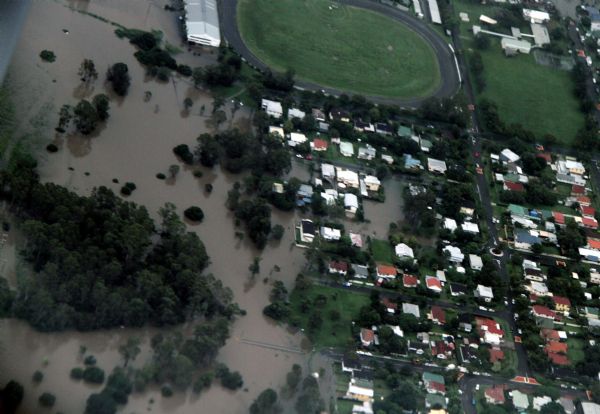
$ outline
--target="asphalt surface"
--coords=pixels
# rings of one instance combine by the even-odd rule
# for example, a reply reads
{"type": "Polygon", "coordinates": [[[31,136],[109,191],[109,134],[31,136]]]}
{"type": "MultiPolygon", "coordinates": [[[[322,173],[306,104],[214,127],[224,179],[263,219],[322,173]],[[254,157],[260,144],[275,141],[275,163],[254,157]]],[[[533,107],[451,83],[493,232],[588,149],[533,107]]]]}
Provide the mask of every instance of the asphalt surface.
{"type": "MultiPolygon", "coordinates": [[[[434,93],[426,97],[402,99],[377,96],[365,96],[371,101],[384,104],[394,104],[404,107],[419,107],[422,102],[431,97],[443,98],[452,96],[460,89],[460,82],[453,54],[446,41],[442,37],[423,21],[418,19],[409,13],[371,0],[336,0],[341,4],[365,9],[385,15],[405,25],[423,37],[433,49],[439,64],[441,79],[441,84],[434,93]]],[[[238,0],[223,0],[220,4],[221,24],[221,30],[224,38],[248,63],[260,70],[266,70],[268,67],[246,47],[239,32],[237,22],[237,6],[238,0]]],[[[317,91],[321,90],[327,94],[336,96],[348,92],[339,89],[327,87],[301,80],[296,80],[296,86],[301,89],[317,91]]]]}
{"type": "Polygon", "coordinates": [[[30,5],[30,0],[0,0],[0,84],[2,83],[7,72],[16,43],[18,39],[30,5]]]}

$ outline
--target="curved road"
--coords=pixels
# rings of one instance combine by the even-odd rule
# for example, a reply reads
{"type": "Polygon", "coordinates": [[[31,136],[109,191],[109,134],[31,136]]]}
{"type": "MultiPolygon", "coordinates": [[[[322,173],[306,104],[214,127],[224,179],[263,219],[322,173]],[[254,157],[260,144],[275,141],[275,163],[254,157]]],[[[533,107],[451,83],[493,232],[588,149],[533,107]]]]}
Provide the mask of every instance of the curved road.
{"type": "MultiPolygon", "coordinates": [[[[457,92],[460,86],[459,76],[453,54],[445,40],[423,21],[416,18],[408,13],[372,0],[336,0],[341,4],[365,9],[385,15],[400,22],[417,33],[428,42],[433,49],[438,61],[441,78],[440,86],[432,95],[425,97],[401,99],[377,96],[366,96],[366,98],[374,102],[386,104],[395,104],[406,107],[418,107],[422,102],[431,97],[443,98],[452,96],[457,92]]],[[[268,67],[248,49],[242,39],[237,24],[237,8],[238,0],[223,0],[220,4],[221,26],[222,34],[227,41],[246,61],[260,70],[266,70],[268,67]]],[[[348,92],[297,79],[296,84],[300,89],[317,90],[323,90],[326,94],[338,95],[348,92]]]]}

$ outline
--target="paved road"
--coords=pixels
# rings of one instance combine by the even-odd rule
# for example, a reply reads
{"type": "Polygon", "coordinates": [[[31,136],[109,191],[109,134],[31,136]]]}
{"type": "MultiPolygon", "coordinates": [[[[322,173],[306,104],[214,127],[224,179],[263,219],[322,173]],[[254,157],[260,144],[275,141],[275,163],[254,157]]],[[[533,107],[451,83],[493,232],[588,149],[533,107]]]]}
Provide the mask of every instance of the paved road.
{"type": "MultiPolygon", "coordinates": [[[[396,104],[402,107],[418,107],[423,101],[432,96],[440,98],[453,96],[460,87],[460,83],[453,54],[445,40],[423,21],[418,19],[407,12],[370,0],[337,0],[337,2],[346,5],[365,9],[383,14],[404,24],[422,36],[432,47],[439,63],[441,76],[441,85],[431,96],[423,98],[398,99],[375,96],[367,96],[368,99],[374,102],[386,104],[396,104]]],[[[220,6],[222,34],[229,44],[252,65],[261,70],[269,68],[247,48],[242,39],[237,26],[237,6],[238,0],[222,0],[220,6]]],[[[302,89],[315,90],[323,90],[328,94],[336,96],[346,92],[333,88],[324,87],[310,82],[296,80],[296,86],[302,89]]]]}
{"type": "Polygon", "coordinates": [[[0,0],[0,84],[2,84],[12,57],[13,51],[20,34],[23,23],[30,5],[30,0],[0,0]]]}

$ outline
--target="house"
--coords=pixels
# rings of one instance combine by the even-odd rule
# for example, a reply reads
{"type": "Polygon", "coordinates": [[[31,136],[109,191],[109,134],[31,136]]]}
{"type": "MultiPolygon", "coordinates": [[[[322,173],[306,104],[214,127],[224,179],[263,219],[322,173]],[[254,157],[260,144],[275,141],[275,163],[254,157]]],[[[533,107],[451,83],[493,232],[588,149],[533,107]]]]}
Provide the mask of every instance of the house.
{"type": "Polygon", "coordinates": [[[340,240],[341,236],[341,230],[339,229],[332,228],[330,227],[322,226],[320,230],[322,238],[328,241],[336,241],[340,240]]]}
{"type": "Polygon", "coordinates": [[[380,188],[381,183],[379,179],[375,176],[370,175],[366,175],[363,180],[367,190],[371,192],[378,192],[380,188]]]}
{"type": "Polygon", "coordinates": [[[479,336],[482,341],[489,344],[499,346],[503,338],[504,332],[496,321],[490,318],[482,317],[476,317],[475,319],[478,329],[479,336]]]}
{"type": "Polygon", "coordinates": [[[593,217],[582,217],[582,219],[581,221],[584,227],[593,229],[597,229],[598,228],[598,224],[597,220],[593,217]]]}
{"type": "Polygon", "coordinates": [[[466,294],[467,289],[466,285],[459,283],[453,282],[449,282],[451,296],[455,296],[453,297],[464,295],[466,294]]]}
{"type": "Polygon", "coordinates": [[[361,132],[375,132],[375,128],[374,127],[371,123],[362,121],[363,120],[358,120],[354,122],[354,129],[361,132]]]}
{"type": "Polygon", "coordinates": [[[395,253],[399,259],[413,259],[414,257],[414,253],[412,248],[407,245],[403,243],[402,243],[395,245],[395,253]]]}
{"type": "Polygon", "coordinates": [[[440,281],[436,277],[430,276],[426,276],[426,284],[427,288],[433,292],[440,294],[442,290],[442,285],[440,281]]]}
{"type": "Polygon", "coordinates": [[[438,325],[444,325],[446,321],[446,315],[444,309],[439,306],[435,305],[433,305],[431,309],[430,318],[432,322],[438,325]]]}
{"type": "Polygon", "coordinates": [[[564,354],[566,355],[568,351],[568,347],[567,343],[556,341],[550,341],[545,345],[544,350],[547,354],[554,353],[564,354]]]}
{"type": "Polygon", "coordinates": [[[455,220],[450,218],[444,218],[444,228],[451,231],[452,232],[456,230],[457,228],[457,224],[455,220]]]}
{"type": "MultiPolygon", "coordinates": [[[[447,406],[446,400],[444,396],[437,394],[427,394],[425,397],[425,404],[426,408],[438,407],[442,408],[441,412],[446,413],[446,411],[444,411],[447,406]]],[[[435,413],[435,411],[430,409],[429,414],[435,413]]]]}
{"type": "Polygon", "coordinates": [[[291,132],[290,135],[290,140],[288,141],[288,145],[292,147],[305,143],[308,139],[304,134],[296,132],[291,132]]]}
{"type": "Polygon", "coordinates": [[[533,409],[536,411],[540,411],[544,405],[548,404],[552,402],[552,399],[548,396],[537,396],[533,398],[533,409]]]}
{"type": "Polygon", "coordinates": [[[329,115],[332,120],[338,120],[347,123],[351,121],[351,116],[349,112],[341,108],[332,108],[332,109],[329,114],[329,115]]]}
{"type": "Polygon", "coordinates": [[[411,314],[415,316],[416,318],[420,318],[420,313],[419,306],[414,304],[408,303],[403,303],[402,306],[402,310],[404,314],[411,314]]]}
{"type": "Polygon", "coordinates": [[[365,328],[361,328],[360,334],[360,338],[362,346],[367,347],[368,347],[374,344],[375,340],[375,334],[373,330],[365,328]]]}
{"type": "Polygon", "coordinates": [[[185,1],[180,3],[184,8],[186,39],[188,43],[214,47],[219,47],[221,43],[219,12],[216,1],[212,0],[201,0],[197,1],[185,1]]]}
{"type": "Polygon", "coordinates": [[[350,232],[349,235],[351,242],[352,246],[360,248],[364,247],[363,246],[363,239],[361,234],[357,233],[350,232]]]}
{"type": "Polygon", "coordinates": [[[326,121],[326,117],[324,112],[321,110],[317,108],[313,108],[311,112],[314,119],[317,121],[325,122],[326,121]]]}
{"type": "Polygon", "coordinates": [[[500,405],[505,403],[504,388],[505,387],[497,385],[487,388],[484,393],[485,399],[488,404],[496,404],[500,405]]]}
{"type": "Polygon", "coordinates": [[[586,194],[586,190],[584,186],[573,184],[571,188],[571,195],[576,197],[583,196],[586,194]]]}
{"type": "Polygon", "coordinates": [[[475,234],[479,234],[479,228],[477,224],[476,223],[468,222],[464,222],[461,226],[462,230],[467,233],[475,234]]]}
{"type": "Polygon", "coordinates": [[[511,150],[507,148],[503,150],[502,150],[499,156],[500,161],[504,163],[515,163],[519,161],[520,160],[520,156],[515,153],[511,150]]]}
{"type": "Polygon", "coordinates": [[[452,356],[454,351],[455,347],[454,343],[450,342],[449,343],[443,340],[439,340],[434,342],[431,346],[431,352],[432,356],[434,356],[439,359],[446,359],[452,356]]]}
{"type": "Polygon", "coordinates": [[[595,210],[594,208],[590,206],[580,205],[580,211],[583,217],[595,217],[595,210]]]}
{"type": "Polygon", "coordinates": [[[431,172],[440,174],[444,175],[447,170],[447,167],[445,161],[439,160],[433,158],[429,158],[427,159],[428,165],[428,170],[431,172]]]}
{"type": "Polygon", "coordinates": [[[261,107],[268,115],[273,117],[276,118],[281,118],[283,115],[283,110],[282,106],[280,102],[268,100],[266,99],[262,99],[261,107]]]}
{"type": "Polygon", "coordinates": [[[411,138],[413,134],[412,128],[408,126],[400,125],[399,124],[397,131],[397,135],[402,138],[411,138]]]}
{"type": "Polygon", "coordinates": [[[494,364],[495,363],[504,360],[505,356],[503,351],[498,347],[493,346],[489,351],[489,357],[490,363],[494,364]]]}
{"type": "Polygon", "coordinates": [[[445,394],[445,381],[443,376],[435,373],[425,371],[422,375],[422,380],[427,391],[427,392],[435,394],[445,394]]]}
{"type": "Polygon", "coordinates": [[[345,141],[341,141],[339,145],[339,149],[342,156],[349,157],[355,156],[354,155],[354,147],[352,143],[350,142],[345,141]]]}
{"type": "Polygon", "coordinates": [[[301,120],[305,118],[306,114],[305,112],[299,109],[295,108],[290,108],[288,111],[288,119],[291,119],[296,118],[301,119],[301,120]]]}
{"type": "Polygon", "coordinates": [[[374,396],[374,389],[373,382],[370,380],[355,378],[351,378],[348,387],[346,394],[346,398],[354,400],[363,401],[372,401],[374,396]]]}
{"type": "Polygon", "coordinates": [[[554,306],[555,311],[565,313],[569,313],[571,307],[571,303],[569,299],[565,297],[559,296],[553,296],[552,299],[554,306]]]}
{"type": "Polygon", "coordinates": [[[594,250],[600,250],[600,241],[587,238],[587,247],[594,250]]]}
{"type": "Polygon", "coordinates": [[[358,152],[358,158],[360,159],[369,160],[369,161],[374,159],[376,155],[376,149],[373,147],[367,144],[367,146],[363,147],[359,147],[358,152]]]}
{"type": "Polygon", "coordinates": [[[316,233],[314,224],[311,220],[307,219],[302,219],[300,227],[300,238],[302,242],[307,243],[312,243],[314,239],[316,233]]]}
{"type": "Polygon", "coordinates": [[[378,134],[387,135],[392,135],[392,128],[386,123],[376,123],[375,126],[375,130],[378,134]]]}
{"type": "Polygon", "coordinates": [[[472,270],[479,271],[481,270],[483,266],[482,259],[478,255],[470,254],[469,253],[469,258],[470,266],[472,270]]]}
{"type": "Polygon", "coordinates": [[[336,274],[346,275],[348,271],[348,264],[345,262],[334,261],[330,261],[329,264],[329,273],[336,274]]]}
{"type": "Polygon", "coordinates": [[[348,217],[354,217],[357,211],[359,206],[358,204],[358,200],[357,196],[351,193],[348,193],[344,194],[344,206],[347,218],[348,217]]]}
{"type": "Polygon", "coordinates": [[[580,402],[579,409],[578,413],[585,414],[599,414],[600,412],[600,404],[598,404],[591,402],[580,402]]]}
{"type": "Polygon", "coordinates": [[[600,12],[597,8],[590,6],[585,6],[585,9],[588,13],[591,23],[590,28],[592,32],[599,31],[600,29],[600,12]]]}
{"type": "Polygon", "coordinates": [[[473,327],[471,321],[472,323],[472,317],[470,314],[466,313],[462,313],[458,315],[459,325],[459,329],[460,329],[468,333],[470,333],[471,332],[473,327]]]}
{"type": "Polygon", "coordinates": [[[377,264],[376,270],[378,279],[379,278],[388,279],[392,280],[396,278],[397,272],[396,268],[394,266],[383,264],[377,264]]]}
{"type": "Polygon", "coordinates": [[[509,393],[511,395],[513,404],[516,409],[520,411],[528,409],[530,404],[528,395],[519,391],[520,390],[513,390],[513,391],[509,393]]]}
{"type": "Polygon", "coordinates": [[[561,340],[560,335],[558,331],[553,329],[545,328],[544,328],[540,330],[540,337],[546,341],[546,342],[550,342],[554,341],[557,342],[561,340]]]}
{"type": "Polygon", "coordinates": [[[521,193],[525,191],[525,189],[522,183],[518,182],[504,181],[503,185],[503,189],[506,191],[517,192],[521,193]]]}
{"type": "Polygon", "coordinates": [[[450,261],[458,264],[458,263],[462,263],[464,259],[464,255],[461,251],[460,248],[452,246],[448,246],[444,247],[443,252],[445,252],[449,253],[449,259],[450,261]]]}
{"type": "Polygon", "coordinates": [[[600,262],[600,251],[579,247],[578,249],[579,255],[583,257],[588,260],[596,262],[600,262]]]}
{"type": "Polygon", "coordinates": [[[421,170],[424,168],[423,167],[420,160],[416,158],[414,158],[409,154],[404,154],[404,168],[408,170],[421,170]]]}
{"type": "Polygon", "coordinates": [[[491,287],[489,287],[482,285],[477,285],[477,287],[474,292],[475,297],[481,299],[482,299],[486,302],[491,302],[491,301],[494,297],[493,292],[491,287]]]}
{"type": "Polygon", "coordinates": [[[415,288],[417,285],[419,281],[416,277],[408,274],[404,274],[403,277],[403,286],[409,288],[415,288]]]}
{"type": "Polygon", "coordinates": [[[528,231],[521,229],[517,229],[519,230],[515,230],[514,239],[514,246],[518,249],[531,250],[534,245],[542,243],[542,239],[532,234],[528,231]]]}
{"type": "Polygon", "coordinates": [[[393,156],[385,154],[382,154],[381,157],[382,161],[383,161],[390,165],[394,163],[394,159],[393,156]]]}
{"type": "Polygon", "coordinates": [[[368,266],[357,264],[352,264],[351,267],[353,269],[354,273],[354,278],[361,279],[367,279],[369,276],[368,266]]]}
{"type": "Polygon", "coordinates": [[[525,286],[526,291],[527,290],[534,295],[538,296],[536,297],[543,296],[549,296],[550,294],[549,290],[546,284],[542,282],[535,281],[531,281],[529,285],[525,286]]]}
{"type": "Polygon", "coordinates": [[[353,188],[359,188],[359,178],[358,174],[354,171],[344,169],[338,167],[336,169],[338,185],[340,188],[344,188],[348,187],[353,188]]]}
{"type": "Polygon", "coordinates": [[[590,283],[595,284],[600,284],[600,273],[596,272],[590,272],[590,283]]]}
{"type": "Polygon", "coordinates": [[[386,308],[387,312],[391,314],[395,314],[398,308],[398,306],[396,303],[392,302],[392,300],[387,297],[385,297],[381,300],[381,304],[386,308]]]}
{"type": "Polygon", "coordinates": [[[328,147],[328,141],[321,139],[317,138],[313,140],[312,145],[312,149],[317,152],[320,152],[327,151],[328,147]]]}
{"type": "Polygon", "coordinates": [[[334,166],[330,164],[324,163],[322,164],[321,165],[321,174],[324,179],[335,179],[336,175],[336,171],[334,166]]]}
{"type": "Polygon", "coordinates": [[[442,286],[447,282],[446,275],[444,270],[436,270],[436,274],[435,277],[440,280],[440,281],[442,284],[442,286]]]}
{"type": "Polygon", "coordinates": [[[354,373],[355,371],[359,371],[362,369],[362,365],[360,361],[360,360],[356,354],[345,354],[342,359],[342,370],[343,372],[347,372],[354,373]]]}

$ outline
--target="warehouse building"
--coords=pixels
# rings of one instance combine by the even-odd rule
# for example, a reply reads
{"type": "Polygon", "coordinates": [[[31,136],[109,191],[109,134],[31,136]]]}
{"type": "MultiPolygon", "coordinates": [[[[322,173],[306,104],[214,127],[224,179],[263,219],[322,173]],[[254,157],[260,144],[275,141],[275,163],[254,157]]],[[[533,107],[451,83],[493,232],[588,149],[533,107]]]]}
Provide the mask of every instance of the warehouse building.
{"type": "Polygon", "coordinates": [[[186,0],[185,3],[187,40],[191,43],[215,47],[219,47],[221,42],[217,4],[217,0],[186,0]]]}

